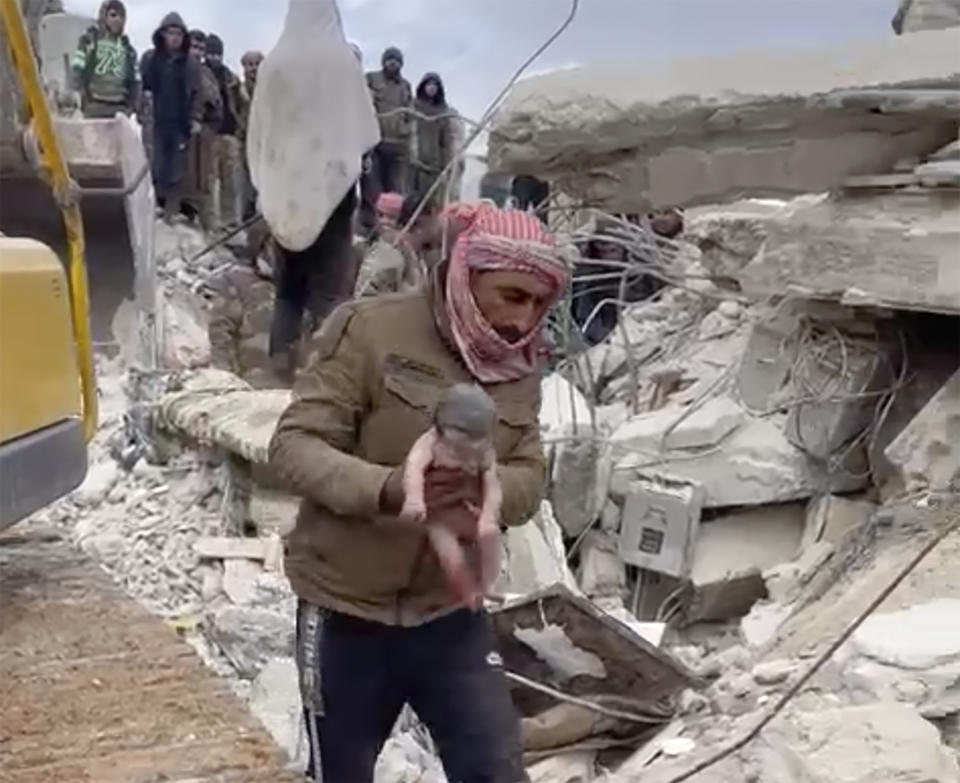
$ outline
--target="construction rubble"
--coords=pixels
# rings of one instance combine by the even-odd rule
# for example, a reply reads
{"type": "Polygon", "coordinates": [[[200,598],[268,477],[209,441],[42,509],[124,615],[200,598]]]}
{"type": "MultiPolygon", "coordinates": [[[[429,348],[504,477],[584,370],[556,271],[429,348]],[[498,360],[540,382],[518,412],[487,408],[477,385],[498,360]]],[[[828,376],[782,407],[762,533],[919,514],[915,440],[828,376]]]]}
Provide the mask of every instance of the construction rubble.
{"type": "MultiPolygon", "coordinates": [[[[491,132],[491,165],[548,179],[564,215],[557,233],[568,241],[597,213],[645,212],[652,206],[685,206],[685,230],[651,267],[667,284],[650,298],[621,307],[617,329],[593,348],[563,341],[542,387],[541,429],[550,464],[549,490],[535,519],[504,534],[504,566],[490,612],[521,720],[533,783],[666,783],[746,735],[937,531],[960,512],[960,28],[913,33],[879,43],[814,55],[762,54],[676,62],[657,76],[607,78],[591,67],[531,78],[518,85],[491,132]]],[[[177,627],[246,700],[296,766],[306,762],[293,646],[295,598],[282,572],[283,539],[292,528],[299,503],[276,486],[267,465],[267,445],[290,392],[254,389],[229,373],[208,369],[206,294],[211,277],[233,258],[228,246],[192,261],[205,242],[191,227],[156,225],[154,239],[160,338],[158,368],[137,365],[137,318],[117,319],[119,351],[100,360],[102,423],[84,485],[41,515],[64,528],[132,594],[177,627]]],[[[955,531],[853,633],[756,737],[692,779],[702,782],[815,783],[958,783],[960,776],[960,537],[955,531]]],[[[376,778],[383,783],[439,783],[445,779],[428,736],[412,714],[404,714],[381,756],[376,778]]],[[[621,235],[628,247],[641,240],[636,226],[621,235]]]]}

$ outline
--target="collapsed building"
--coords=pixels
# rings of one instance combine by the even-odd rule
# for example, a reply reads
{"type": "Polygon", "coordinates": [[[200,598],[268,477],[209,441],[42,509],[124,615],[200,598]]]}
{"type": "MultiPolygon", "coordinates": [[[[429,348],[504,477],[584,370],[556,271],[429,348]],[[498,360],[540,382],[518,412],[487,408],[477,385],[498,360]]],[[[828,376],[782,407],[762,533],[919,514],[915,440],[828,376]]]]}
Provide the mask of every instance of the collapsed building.
{"type": "MultiPolygon", "coordinates": [[[[539,783],[609,780],[667,781],[744,735],[791,686],[952,512],[960,485],[960,29],[931,31],[830,52],[703,58],[609,74],[594,67],[541,76],[519,83],[490,130],[490,162],[499,172],[549,181],[558,233],[574,241],[592,214],[642,213],[664,206],[685,208],[685,231],[644,268],[668,281],[650,299],[620,306],[617,328],[594,347],[560,339],[552,373],[543,379],[540,423],[551,466],[548,494],[532,522],[506,532],[504,565],[492,618],[520,712],[531,778],[539,783]]],[[[138,318],[112,322],[121,355],[100,364],[104,415],[87,481],[73,496],[45,512],[153,611],[167,617],[231,683],[297,764],[304,758],[293,644],[295,600],[282,573],[283,539],[294,523],[298,501],[278,488],[267,466],[267,445],[290,392],[254,389],[229,373],[207,369],[205,284],[231,257],[223,247],[197,261],[204,239],[189,227],[156,225],[148,234],[155,252],[136,270],[145,287],[138,318]]],[[[960,545],[954,534],[867,620],[758,738],[694,779],[708,781],[957,781],[960,719],[960,589],[951,573],[960,545]]],[[[378,781],[443,781],[429,738],[412,714],[403,716],[379,761],[378,781]]],[[[644,228],[622,223],[618,239],[629,249],[644,244],[644,228]]]]}

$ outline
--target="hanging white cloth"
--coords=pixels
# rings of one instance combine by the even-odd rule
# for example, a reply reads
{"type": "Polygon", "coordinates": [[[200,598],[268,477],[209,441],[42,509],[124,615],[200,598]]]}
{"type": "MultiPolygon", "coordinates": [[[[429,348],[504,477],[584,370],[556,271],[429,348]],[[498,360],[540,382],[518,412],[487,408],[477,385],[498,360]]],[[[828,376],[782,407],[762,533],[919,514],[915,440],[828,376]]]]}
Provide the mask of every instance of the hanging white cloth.
{"type": "Polygon", "coordinates": [[[362,155],[379,142],[379,127],[361,65],[345,38],[335,0],[289,0],[283,33],[260,66],[251,109],[247,140],[247,153],[252,181],[258,192],[259,207],[275,238],[286,250],[303,250],[314,242],[330,215],[359,177],[362,155]]]}

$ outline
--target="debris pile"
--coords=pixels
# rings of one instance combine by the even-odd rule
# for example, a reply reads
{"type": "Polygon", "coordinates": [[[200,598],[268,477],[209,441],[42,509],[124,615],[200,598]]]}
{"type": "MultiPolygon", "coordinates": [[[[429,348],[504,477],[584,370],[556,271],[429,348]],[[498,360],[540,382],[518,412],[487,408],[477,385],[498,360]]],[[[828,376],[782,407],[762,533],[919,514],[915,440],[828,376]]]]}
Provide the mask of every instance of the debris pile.
{"type": "MultiPolygon", "coordinates": [[[[506,169],[546,176],[567,205],[570,246],[594,234],[587,205],[596,206],[630,261],[613,272],[657,278],[652,296],[618,307],[616,326],[602,342],[586,347],[562,306],[550,323],[557,355],[542,385],[541,429],[550,467],[548,492],[535,519],[505,533],[503,567],[490,613],[522,723],[531,779],[540,783],[668,781],[750,732],[950,515],[960,492],[960,286],[955,249],[960,238],[956,194],[958,75],[955,30],[922,33],[845,54],[803,59],[804,73],[790,57],[676,65],[670,78],[641,81],[658,94],[635,95],[636,83],[569,72],[530,79],[517,88],[491,137],[491,158],[506,169]],[[687,210],[684,235],[651,241],[647,225],[611,213],[646,211],[650,204],[710,204],[687,210]],[[715,85],[743,85],[735,95],[715,85]]],[[[206,369],[206,296],[210,279],[232,256],[225,247],[190,262],[205,247],[200,234],[187,226],[156,227],[163,372],[129,369],[129,352],[100,367],[103,419],[84,486],[44,514],[61,523],[136,596],[187,634],[212,665],[225,672],[296,765],[304,760],[297,676],[292,657],[295,599],[282,572],[283,539],[292,527],[299,501],[279,489],[266,466],[268,442],[290,393],[255,389],[228,373],[206,369]]],[[[760,734],[701,774],[697,781],[757,780],[761,783],[896,780],[946,783],[958,780],[960,644],[955,630],[960,588],[954,576],[960,541],[950,535],[791,699],[760,734]]],[[[404,714],[378,762],[377,781],[443,781],[430,739],[413,715],[404,714]]]]}

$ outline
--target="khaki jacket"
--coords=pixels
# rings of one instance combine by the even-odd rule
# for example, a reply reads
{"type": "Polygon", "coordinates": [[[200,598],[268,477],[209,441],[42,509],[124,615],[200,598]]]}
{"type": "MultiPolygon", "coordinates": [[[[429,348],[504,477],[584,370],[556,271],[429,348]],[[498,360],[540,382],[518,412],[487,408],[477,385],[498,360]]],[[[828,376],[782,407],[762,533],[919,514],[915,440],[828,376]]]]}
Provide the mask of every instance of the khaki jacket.
{"type": "Polygon", "coordinates": [[[404,149],[408,148],[413,131],[413,119],[411,114],[398,110],[412,107],[413,97],[410,83],[402,77],[397,80],[390,79],[381,71],[366,74],[367,83],[378,117],[382,143],[404,149]]]}
{"type": "MultiPolygon", "coordinates": [[[[379,495],[392,467],[402,463],[415,440],[430,426],[432,412],[443,389],[454,383],[471,381],[469,374],[441,336],[433,318],[429,293],[418,291],[347,302],[327,319],[315,343],[309,367],[294,388],[294,401],[282,416],[270,446],[271,464],[282,482],[303,499],[295,530],[289,538],[286,570],[297,596],[322,607],[382,623],[407,626],[421,624],[453,610],[451,592],[422,532],[379,517],[379,495]]],[[[495,444],[503,493],[502,523],[513,526],[525,522],[539,506],[545,478],[545,464],[539,436],[539,378],[534,375],[519,381],[485,386],[499,408],[495,444]]]]}

